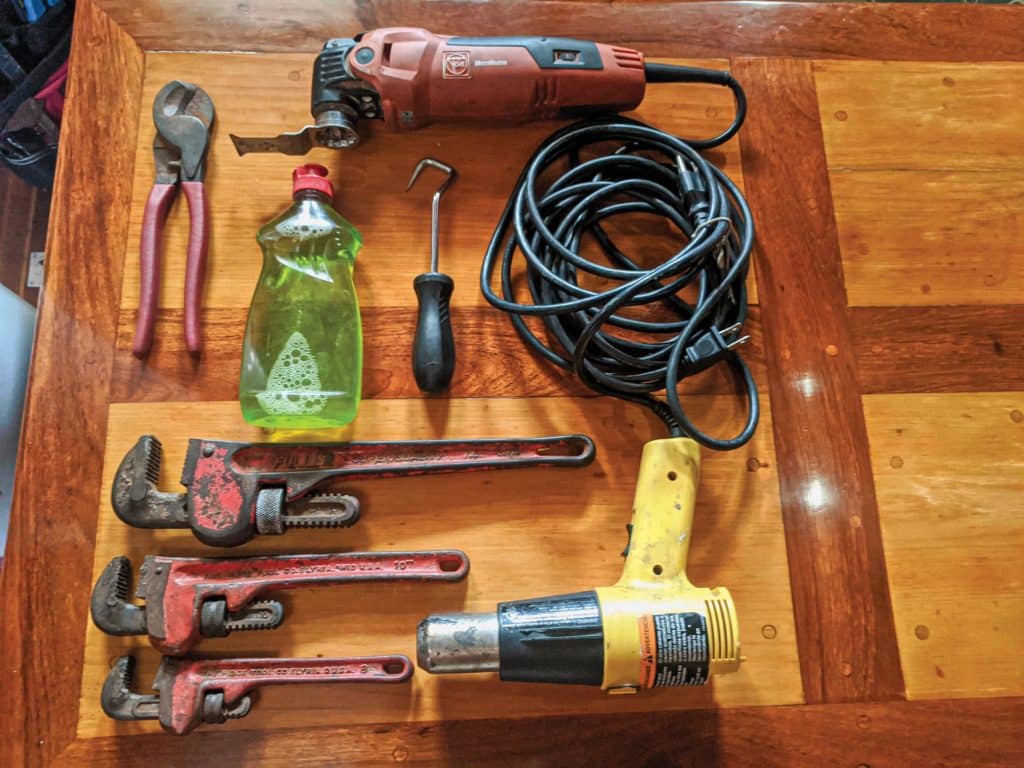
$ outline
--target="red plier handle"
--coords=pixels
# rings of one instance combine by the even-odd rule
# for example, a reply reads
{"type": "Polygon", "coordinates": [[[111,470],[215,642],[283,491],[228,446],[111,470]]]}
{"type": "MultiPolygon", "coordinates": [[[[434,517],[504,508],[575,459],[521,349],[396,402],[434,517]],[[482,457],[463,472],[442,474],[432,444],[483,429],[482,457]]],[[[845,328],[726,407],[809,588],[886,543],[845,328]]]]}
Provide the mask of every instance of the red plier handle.
{"type": "Polygon", "coordinates": [[[150,349],[154,331],[161,271],[160,250],[160,241],[165,220],[176,192],[176,185],[156,183],[151,190],[146,203],[143,219],[140,246],[140,290],[139,305],[132,353],[139,358],[145,357],[150,349]]]}
{"type": "Polygon", "coordinates": [[[181,186],[188,203],[190,223],[185,279],[184,320],[186,347],[193,354],[201,352],[200,310],[208,247],[208,204],[203,182],[205,163],[215,111],[210,96],[197,85],[175,80],[166,84],[154,98],[153,118],[157,131],[153,143],[156,180],[147,200],[143,218],[140,246],[140,297],[133,351],[135,357],[144,358],[149,352],[154,334],[161,270],[161,244],[163,229],[177,186],[181,186]]]}
{"type": "MultiPolygon", "coordinates": [[[[132,353],[142,359],[148,354],[152,343],[156,318],[161,270],[161,243],[164,224],[178,185],[157,183],[151,190],[145,207],[140,244],[140,299],[132,353]]],[[[195,181],[184,181],[180,183],[189,206],[190,230],[187,249],[184,320],[186,345],[190,353],[201,352],[200,308],[208,248],[208,205],[204,183],[195,181]]]]}
{"type": "Polygon", "coordinates": [[[208,249],[208,203],[203,181],[182,181],[181,186],[189,205],[190,219],[190,232],[188,241],[185,280],[184,315],[184,332],[188,351],[193,354],[199,354],[202,346],[200,319],[202,296],[208,249]]]}

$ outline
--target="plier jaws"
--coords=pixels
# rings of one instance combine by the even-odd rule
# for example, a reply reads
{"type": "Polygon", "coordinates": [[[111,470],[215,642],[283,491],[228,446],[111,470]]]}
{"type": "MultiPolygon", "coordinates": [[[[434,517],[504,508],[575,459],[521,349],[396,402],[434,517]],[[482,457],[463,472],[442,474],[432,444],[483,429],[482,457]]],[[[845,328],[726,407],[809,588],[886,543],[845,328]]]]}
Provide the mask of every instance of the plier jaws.
{"type": "Polygon", "coordinates": [[[208,247],[208,203],[204,184],[205,164],[215,112],[212,101],[203,89],[193,84],[175,80],[164,86],[153,100],[153,118],[156,129],[153,145],[156,176],[145,205],[140,243],[140,295],[133,349],[135,357],[145,358],[152,344],[157,309],[161,268],[161,243],[164,224],[178,188],[182,188],[189,207],[190,229],[187,249],[184,322],[186,347],[194,355],[201,351],[200,310],[208,247]]]}

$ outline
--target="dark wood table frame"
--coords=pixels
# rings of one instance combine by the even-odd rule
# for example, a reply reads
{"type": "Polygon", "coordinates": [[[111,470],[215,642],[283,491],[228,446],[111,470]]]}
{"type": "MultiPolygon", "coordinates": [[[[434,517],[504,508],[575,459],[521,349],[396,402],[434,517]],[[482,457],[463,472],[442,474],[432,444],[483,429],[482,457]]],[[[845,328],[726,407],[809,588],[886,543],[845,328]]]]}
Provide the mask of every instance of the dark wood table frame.
{"type": "Polygon", "coordinates": [[[458,764],[661,765],[1009,765],[1024,760],[1024,698],[906,702],[890,602],[848,311],[807,313],[811,306],[845,307],[845,290],[810,58],[852,58],[927,61],[1024,61],[1024,14],[1018,8],[993,6],[760,3],[619,4],[556,2],[483,6],[472,3],[369,2],[331,12],[291,7],[273,25],[246,4],[206,10],[203,25],[185,3],[163,2],[164,13],[133,15],[134,3],[81,1],[77,10],[68,101],[47,249],[47,275],[26,412],[8,558],[0,582],[0,760],[4,765],[166,763],[187,755],[190,766],[263,759],[272,764],[341,764],[376,760],[458,764]],[[101,470],[125,245],[144,49],[314,50],[328,36],[393,24],[453,27],[472,35],[544,29],[632,45],[654,55],[729,58],[750,99],[743,144],[744,181],[759,225],[759,250],[774,257],[759,259],[757,276],[767,356],[816,373],[825,393],[812,411],[788,393],[778,365],[768,371],[805,705],[648,714],[420,723],[253,734],[208,731],[188,742],[162,735],[75,741],[82,656],[101,470]],[[794,485],[812,464],[857,498],[863,525],[812,515],[794,485]]]}

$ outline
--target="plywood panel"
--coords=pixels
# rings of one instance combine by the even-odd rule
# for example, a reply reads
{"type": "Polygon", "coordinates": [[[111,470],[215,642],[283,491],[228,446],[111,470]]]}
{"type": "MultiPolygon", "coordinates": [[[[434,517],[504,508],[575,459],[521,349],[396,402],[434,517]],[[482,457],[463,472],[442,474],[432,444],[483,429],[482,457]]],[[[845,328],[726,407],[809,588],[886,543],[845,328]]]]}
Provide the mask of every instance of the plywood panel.
{"type": "Polygon", "coordinates": [[[1024,625],[1024,463],[1024,395],[1018,392],[924,395],[872,395],[864,398],[894,612],[908,698],[924,698],[1019,695],[1024,692],[1024,662],[1019,651],[1024,625]]]}
{"type": "MultiPolygon", "coordinates": [[[[208,310],[204,313],[205,335],[202,366],[196,366],[185,350],[181,310],[163,310],[156,325],[156,341],[145,363],[132,356],[135,310],[121,312],[115,367],[111,388],[111,401],[226,400],[237,396],[247,309],[208,310]]],[[[592,396],[596,394],[569,372],[553,365],[541,364],[520,339],[508,317],[489,307],[452,307],[451,318],[457,345],[456,368],[447,394],[456,397],[484,397],[499,394],[515,396],[592,396]]],[[[410,367],[416,315],[414,307],[399,311],[365,306],[361,312],[364,335],[363,398],[391,398],[414,397],[419,393],[410,367]]],[[[722,363],[682,382],[683,408],[687,407],[686,393],[736,395],[737,373],[722,363]]],[[[758,383],[766,381],[762,334],[758,308],[753,306],[742,331],[751,338],[739,349],[758,383]]]]}
{"type": "Polygon", "coordinates": [[[1019,148],[1019,128],[1024,118],[1024,64],[974,64],[969,67],[940,63],[865,61],[829,62],[814,64],[821,121],[830,168],[883,169],[1024,171],[1024,157],[1019,148]]]}
{"type": "Polygon", "coordinates": [[[1018,302],[1024,290],[1024,256],[1020,212],[1024,203],[1024,161],[1017,145],[1024,106],[1017,94],[1024,92],[1024,64],[985,64],[966,68],[952,64],[908,62],[818,62],[815,67],[820,116],[830,171],[832,193],[842,252],[849,305],[878,306],[992,304],[1018,302]]]}
{"type": "Polygon", "coordinates": [[[830,178],[840,239],[849,304],[853,306],[976,305],[1019,303],[1024,295],[1024,167],[989,171],[857,170],[833,169],[830,178]]]}
{"type": "MultiPolygon", "coordinates": [[[[283,537],[264,537],[229,554],[462,547],[470,556],[473,570],[465,584],[346,586],[286,594],[287,619],[278,631],[241,633],[201,645],[202,652],[307,656],[401,652],[414,656],[415,624],[431,611],[491,610],[499,600],[579,590],[613,582],[618,577],[641,445],[646,439],[664,434],[658,424],[634,407],[605,399],[537,398],[366,401],[350,435],[355,440],[516,435],[586,431],[597,439],[597,463],[581,470],[529,470],[457,476],[366,481],[345,486],[363,500],[364,519],[351,530],[292,532],[283,537]]],[[[343,688],[267,689],[253,714],[227,728],[298,727],[311,722],[322,725],[587,712],[591,713],[800,702],[801,690],[770,424],[766,411],[762,428],[748,448],[727,454],[706,454],[692,546],[690,576],[695,583],[728,585],[738,603],[745,664],[738,673],[718,679],[709,688],[610,698],[596,689],[501,684],[487,676],[444,678],[418,673],[411,686],[343,688]]],[[[244,426],[234,402],[111,405],[103,482],[107,489],[120,458],[140,434],[152,432],[163,440],[162,488],[176,488],[188,436],[212,435],[228,439],[260,439],[260,430],[244,426]]],[[[78,734],[84,737],[152,731],[154,723],[114,723],[100,712],[96,698],[113,657],[133,649],[140,660],[139,688],[149,685],[158,657],[143,638],[109,638],[89,625],[78,734]]],[[[188,532],[131,530],[117,520],[103,498],[93,576],[116,554],[129,554],[136,565],[146,553],[225,555],[198,544],[188,532]]],[[[700,397],[703,423],[724,426],[731,417],[728,399],[700,397]]]]}
{"type": "MultiPolygon", "coordinates": [[[[237,156],[228,135],[269,136],[298,128],[310,121],[308,96],[313,56],[306,54],[242,55],[238,54],[147,54],[121,308],[138,307],[138,242],[144,203],[153,179],[151,106],[154,94],[169,80],[182,79],[200,84],[211,96],[217,111],[206,181],[211,211],[210,263],[203,305],[211,308],[248,307],[263,259],[255,238],[258,228],[290,204],[292,169],[306,161],[327,165],[336,190],[335,207],[361,231],[365,243],[356,266],[357,289],[362,306],[415,307],[412,279],[429,267],[430,200],[436,175],[427,176],[410,192],[403,191],[412,171],[422,156],[433,155],[456,168],[460,175],[441,205],[441,269],[454,277],[460,306],[484,305],[477,286],[484,251],[516,178],[535,147],[558,126],[551,122],[517,126],[456,127],[434,126],[414,134],[388,134],[381,125],[362,124],[363,144],[351,151],[312,150],[304,159],[274,154],[237,156]]],[[[732,113],[732,97],[726,89],[709,86],[654,86],[636,116],[682,136],[705,137],[725,127],[732,113]]],[[[183,198],[173,208],[166,225],[160,307],[182,307],[186,237],[188,230],[187,207],[183,198]]],[[[652,251],[652,233],[667,254],[676,252],[680,244],[661,229],[653,233],[649,221],[641,223],[630,241],[652,251]]],[[[739,145],[734,141],[709,156],[741,185],[739,145]]],[[[710,62],[706,66],[725,66],[725,62],[710,62]]]]}

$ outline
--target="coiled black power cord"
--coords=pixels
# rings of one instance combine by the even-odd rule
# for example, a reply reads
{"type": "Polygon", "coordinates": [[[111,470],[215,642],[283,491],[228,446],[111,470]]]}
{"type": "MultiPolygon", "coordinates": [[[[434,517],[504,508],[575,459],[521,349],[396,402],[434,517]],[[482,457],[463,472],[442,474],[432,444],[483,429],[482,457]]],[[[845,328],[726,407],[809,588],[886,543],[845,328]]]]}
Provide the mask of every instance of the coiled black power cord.
{"type": "Polygon", "coordinates": [[[755,431],[759,416],[758,392],[752,374],[735,348],[747,339],[739,334],[747,315],[746,281],[755,231],[747,202],[731,180],[696,151],[716,147],[735,135],[745,118],[746,103],[741,86],[726,72],[647,63],[648,82],[704,82],[730,87],[737,102],[733,123],[711,140],[686,141],[637,121],[621,117],[582,121],[556,132],[541,144],[522,172],[488,246],[481,270],[481,290],[491,304],[508,313],[523,342],[556,365],[574,371],[591,390],[647,406],[665,422],[672,436],[689,436],[708,448],[727,450],[746,444],[755,431]],[[680,381],[721,361],[729,365],[744,387],[748,404],[746,424],[733,438],[715,438],[701,431],[685,412],[677,392],[680,381]],[[642,266],[617,247],[601,224],[618,215],[642,213],[662,216],[677,230],[684,245],[654,267],[642,266]],[[516,300],[512,273],[517,253],[523,257],[530,303],[516,300]],[[591,236],[601,247],[607,263],[598,263],[580,255],[584,236],[591,236]],[[541,339],[524,321],[525,316],[541,317],[548,333],[541,339]],[[654,303],[668,309],[641,313],[631,309],[654,303]],[[500,262],[500,296],[492,288],[494,273],[500,262]],[[569,168],[552,180],[548,169],[561,165],[569,168]],[[601,283],[591,289],[580,284],[581,274],[590,283],[601,283]],[[687,289],[689,301],[678,295],[687,289]],[[663,390],[664,401],[653,395],[663,390]]]}

